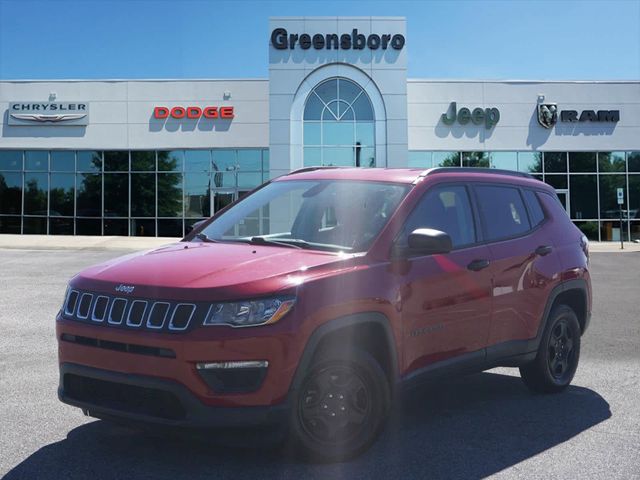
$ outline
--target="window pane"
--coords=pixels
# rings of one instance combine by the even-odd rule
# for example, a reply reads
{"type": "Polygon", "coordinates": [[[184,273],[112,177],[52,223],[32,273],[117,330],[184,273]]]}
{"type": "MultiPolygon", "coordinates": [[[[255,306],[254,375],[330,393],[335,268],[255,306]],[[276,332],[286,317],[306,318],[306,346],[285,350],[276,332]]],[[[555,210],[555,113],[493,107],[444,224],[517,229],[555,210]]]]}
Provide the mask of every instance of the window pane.
{"type": "Polygon", "coordinates": [[[597,184],[595,175],[570,175],[570,202],[571,218],[576,219],[594,219],[598,217],[597,212],[597,184]]]}
{"type": "Polygon", "coordinates": [[[321,153],[322,149],[319,147],[304,147],[304,167],[313,166],[322,166],[321,153]]]}
{"type": "Polygon", "coordinates": [[[342,100],[350,104],[353,102],[362,89],[357,85],[349,80],[343,79],[338,79],[338,91],[340,100],[342,100]]]}
{"type": "Polygon", "coordinates": [[[417,228],[430,228],[442,231],[448,234],[451,238],[453,246],[457,247],[474,243],[476,238],[472,212],[466,189],[461,186],[446,186],[432,189],[423,197],[411,213],[404,226],[399,241],[401,245],[407,245],[407,239],[409,234],[417,228]]]}
{"type": "MultiPolygon", "coordinates": [[[[601,218],[619,218],[619,207],[617,203],[617,188],[622,188],[624,192],[625,204],[627,199],[626,184],[626,176],[624,175],[599,175],[599,182],[600,206],[600,214],[601,218]]],[[[626,205],[622,205],[623,210],[626,210],[626,205]]]]}
{"type": "Polygon", "coordinates": [[[321,145],[321,122],[304,122],[304,145],[321,145]]]}
{"type": "Polygon", "coordinates": [[[304,120],[320,120],[322,111],[324,107],[324,105],[320,100],[315,94],[316,93],[311,93],[308,97],[306,102],[304,114],[304,120]]]}
{"type": "MultiPolygon", "coordinates": [[[[261,162],[261,150],[257,149],[241,149],[237,151],[239,168],[244,171],[256,171],[260,172],[262,167],[261,162]]],[[[214,163],[215,161],[215,154],[214,156],[214,163]]]]}
{"type": "Polygon", "coordinates": [[[140,236],[155,237],[155,220],[151,219],[131,219],[131,236],[140,236]]]}
{"type": "Polygon", "coordinates": [[[156,164],[155,151],[131,151],[131,171],[156,171],[156,164]]]}
{"type": "Polygon", "coordinates": [[[213,178],[213,182],[212,187],[217,188],[233,188],[236,186],[236,182],[237,172],[216,172],[212,174],[213,178]]]}
{"type": "Polygon", "coordinates": [[[23,217],[23,234],[47,234],[47,217],[23,217]]]}
{"type": "Polygon", "coordinates": [[[184,179],[184,191],[185,217],[206,217],[210,216],[210,181],[209,174],[202,174],[186,173],[184,179]]]}
{"type": "MultiPolygon", "coordinates": [[[[102,216],[102,175],[98,174],[85,174],[76,174],[77,195],[76,200],[77,216],[98,217],[102,216]]],[[[78,231],[75,234],[82,235],[78,231]]]]}
{"type": "Polygon", "coordinates": [[[26,173],[24,183],[24,213],[28,215],[47,215],[48,176],[48,173],[26,173]]]}
{"type": "Polygon", "coordinates": [[[58,235],[74,235],[74,218],[59,218],[53,217],[49,219],[49,234],[58,235]]]}
{"type": "Polygon", "coordinates": [[[129,152],[125,151],[104,151],[104,171],[116,171],[125,172],[129,171],[129,152]]]}
{"type": "Polygon", "coordinates": [[[327,121],[323,123],[323,145],[354,145],[354,124],[351,122],[347,122],[327,121]]]}
{"type": "Polygon", "coordinates": [[[374,116],[372,107],[367,95],[364,93],[360,95],[352,105],[353,110],[354,109],[357,122],[358,121],[367,120],[372,121],[374,120],[374,116]]]}
{"type": "Polygon", "coordinates": [[[168,171],[181,172],[183,169],[184,155],[184,151],[180,150],[176,150],[172,151],[160,151],[157,153],[158,171],[168,171]]]}
{"type": "Polygon", "coordinates": [[[486,234],[489,240],[511,237],[522,234],[530,230],[530,226],[526,210],[518,189],[510,187],[484,186],[476,186],[479,207],[486,227],[486,234]]]}
{"type": "Polygon", "coordinates": [[[50,196],[49,215],[54,216],[74,216],[75,180],[75,175],[72,173],[52,173],[50,177],[50,196]]]}
{"type": "Polygon", "coordinates": [[[333,79],[324,82],[319,85],[315,88],[315,93],[327,104],[336,99],[337,99],[337,79],[333,79]]]}
{"type": "Polygon", "coordinates": [[[517,152],[493,152],[490,154],[491,158],[491,164],[492,168],[502,169],[509,170],[518,171],[517,152]]]}
{"type": "Polygon", "coordinates": [[[474,167],[489,168],[490,164],[488,152],[462,152],[462,167],[474,167]]]}
{"type": "Polygon", "coordinates": [[[629,217],[632,219],[640,219],[640,175],[629,175],[628,181],[629,185],[628,199],[629,211],[629,217]]]}
{"type": "MultiPolygon", "coordinates": [[[[619,220],[611,220],[607,221],[600,221],[600,233],[602,241],[620,241],[620,227],[619,220]]],[[[623,222],[622,231],[622,236],[624,241],[628,241],[627,234],[627,228],[626,223],[623,222]]]]}
{"type": "Polygon", "coordinates": [[[158,203],[158,217],[177,217],[182,216],[182,203],[183,199],[182,182],[182,174],[178,173],[159,173],[157,177],[158,203]]]}
{"type": "Polygon", "coordinates": [[[233,202],[234,194],[230,192],[215,192],[214,195],[214,213],[215,213],[229,205],[233,202]]]}
{"type": "Polygon", "coordinates": [[[569,172],[596,172],[596,152],[569,152],[569,172]]]}
{"type": "Polygon", "coordinates": [[[597,241],[599,240],[598,229],[598,221],[575,221],[574,223],[589,240],[597,241]]]}
{"type": "Polygon", "coordinates": [[[51,155],[51,171],[75,172],[75,151],[52,151],[50,155],[51,155]]]}
{"type": "Polygon", "coordinates": [[[104,235],[127,236],[129,235],[128,224],[129,223],[127,219],[104,218],[104,235]]]}
{"type": "Polygon", "coordinates": [[[183,237],[183,219],[170,220],[166,220],[160,219],[157,222],[158,237],[183,237]]]}
{"type": "Polygon", "coordinates": [[[262,183],[262,177],[261,173],[257,172],[253,172],[251,173],[238,173],[238,188],[252,189],[258,186],[262,183]]]}
{"type": "Polygon", "coordinates": [[[185,171],[193,171],[208,172],[210,169],[211,158],[210,155],[210,151],[206,150],[185,150],[185,171]]]}
{"type": "Polygon", "coordinates": [[[83,219],[76,219],[76,235],[102,235],[101,226],[101,220],[83,219]]]}
{"type": "Polygon", "coordinates": [[[626,168],[625,157],[625,152],[597,152],[599,167],[600,172],[625,172],[626,168]]]}
{"type": "Polygon", "coordinates": [[[144,217],[155,217],[156,189],[156,175],[152,173],[140,174],[131,174],[131,216],[144,217]]]}
{"type": "Polygon", "coordinates": [[[356,147],[356,166],[361,167],[370,168],[375,167],[375,149],[372,147],[366,147],[362,148],[360,147],[356,147]]]}
{"type": "Polygon", "coordinates": [[[460,156],[459,152],[433,152],[432,158],[434,167],[460,167],[460,156]]]}
{"type": "Polygon", "coordinates": [[[545,173],[555,173],[553,172],[561,173],[567,171],[567,154],[564,152],[544,152],[544,165],[545,173]]]}
{"type": "Polygon", "coordinates": [[[220,149],[222,150],[213,150],[212,154],[213,156],[212,165],[214,171],[233,171],[237,169],[238,165],[236,153],[236,150],[220,149]]]}
{"type": "Polygon", "coordinates": [[[104,174],[104,217],[127,217],[129,204],[129,174],[104,174]]]}
{"type": "Polygon", "coordinates": [[[408,168],[431,168],[431,152],[425,151],[409,151],[408,156],[408,168]]]}
{"type": "Polygon", "coordinates": [[[358,142],[364,146],[374,146],[375,142],[374,138],[375,126],[374,122],[356,122],[356,142],[358,142]]]}
{"type": "Polygon", "coordinates": [[[630,224],[631,241],[633,241],[640,240],[640,221],[631,221],[630,224]]]}
{"type": "Polygon", "coordinates": [[[323,165],[330,166],[354,166],[354,159],[355,155],[354,148],[350,147],[326,147],[323,152],[324,156],[323,161],[323,165]]]}
{"type": "Polygon", "coordinates": [[[17,216],[0,216],[0,233],[11,234],[21,234],[21,217],[17,216]]]}
{"type": "Polygon", "coordinates": [[[5,170],[22,170],[23,165],[22,160],[22,156],[23,152],[19,150],[0,150],[0,171],[5,170]]]}
{"type": "Polygon", "coordinates": [[[102,171],[102,152],[96,151],[77,151],[77,171],[98,172],[102,171]]]}
{"type": "Polygon", "coordinates": [[[518,170],[522,172],[531,173],[542,173],[542,164],[541,159],[543,154],[539,152],[518,152],[518,170]]]}
{"type": "Polygon", "coordinates": [[[636,151],[632,152],[628,152],[628,171],[631,172],[640,172],[640,152],[636,151]]]}
{"type": "Polygon", "coordinates": [[[545,175],[544,178],[545,183],[549,184],[556,189],[567,189],[568,182],[567,175],[565,174],[563,175],[545,175]]]}
{"type": "Polygon", "coordinates": [[[0,172],[0,214],[22,214],[22,173],[0,172]]]}
{"type": "Polygon", "coordinates": [[[263,151],[262,149],[262,159],[263,163],[262,166],[263,172],[268,172],[270,168],[270,158],[269,151],[268,149],[264,149],[263,151]]]}
{"type": "Polygon", "coordinates": [[[25,170],[38,171],[48,171],[48,151],[38,150],[33,150],[31,151],[25,151],[25,170]]]}
{"type": "Polygon", "coordinates": [[[339,117],[338,114],[338,109],[337,102],[333,102],[329,103],[324,109],[322,115],[322,120],[335,120],[337,121],[339,117]]]}

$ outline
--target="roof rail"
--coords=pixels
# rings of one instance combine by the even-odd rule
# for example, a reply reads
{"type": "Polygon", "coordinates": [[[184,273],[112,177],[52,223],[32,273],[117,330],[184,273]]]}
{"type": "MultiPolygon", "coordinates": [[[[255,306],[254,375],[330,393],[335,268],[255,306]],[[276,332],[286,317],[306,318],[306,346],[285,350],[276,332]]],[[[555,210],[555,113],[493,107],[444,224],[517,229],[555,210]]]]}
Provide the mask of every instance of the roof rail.
{"type": "Polygon", "coordinates": [[[535,177],[527,173],[509,170],[488,168],[484,167],[436,167],[428,170],[422,173],[426,176],[442,173],[455,173],[459,172],[474,173],[484,173],[520,177],[532,179],[535,177]]]}
{"type": "Polygon", "coordinates": [[[312,166],[308,167],[305,167],[291,171],[285,175],[289,175],[307,172],[324,169],[332,169],[347,168],[349,167],[335,166],[312,166]]]}

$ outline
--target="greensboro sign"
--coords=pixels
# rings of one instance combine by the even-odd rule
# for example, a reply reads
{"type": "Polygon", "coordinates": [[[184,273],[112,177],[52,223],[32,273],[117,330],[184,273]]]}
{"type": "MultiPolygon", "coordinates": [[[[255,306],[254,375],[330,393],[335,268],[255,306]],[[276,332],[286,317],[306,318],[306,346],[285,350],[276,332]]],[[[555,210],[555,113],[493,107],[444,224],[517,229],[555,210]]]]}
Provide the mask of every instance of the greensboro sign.
{"type": "Polygon", "coordinates": [[[401,50],[405,44],[405,37],[400,34],[373,34],[366,35],[359,33],[357,28],[353,29],[351,34],[346,33],[340,35],[333,33],[326,34],[288,33],[286,29],[282,28],[277,28],[272,31],[271,38],[271,43],[275,49],[282,50],[289,49],[293,50],[297,46],[303,50],[307,50],[311,48],[318,50],[326,49],[343,50],[362,50],[366,48],[373,50],[379,49],[384,50],[390,48],[396,50],[401,50]]]}

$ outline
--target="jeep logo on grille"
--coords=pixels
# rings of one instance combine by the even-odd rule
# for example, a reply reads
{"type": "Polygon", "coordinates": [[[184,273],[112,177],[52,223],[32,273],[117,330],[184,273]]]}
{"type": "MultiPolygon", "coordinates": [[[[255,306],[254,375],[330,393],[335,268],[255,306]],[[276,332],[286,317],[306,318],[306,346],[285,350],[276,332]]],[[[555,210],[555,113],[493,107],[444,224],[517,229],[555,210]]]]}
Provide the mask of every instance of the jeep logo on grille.
{"type": "Polygon", "coordinates": [[[116,293],[117,292],[121,292],[129,294],[133,292],[135,288],[134,286],[130,286],[121,284],[115,288],[116,293]]]}

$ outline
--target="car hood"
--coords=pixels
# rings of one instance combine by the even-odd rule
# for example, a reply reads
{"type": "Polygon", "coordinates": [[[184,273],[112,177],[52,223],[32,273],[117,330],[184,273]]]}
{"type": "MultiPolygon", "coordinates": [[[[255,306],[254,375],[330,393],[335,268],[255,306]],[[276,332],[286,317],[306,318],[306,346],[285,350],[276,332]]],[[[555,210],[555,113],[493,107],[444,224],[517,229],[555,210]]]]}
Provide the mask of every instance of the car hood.
{"type": "Polygon", "coordinates": [[[192,300],[218,298],[244,298],[248,295],[262,295],[288,289],[294,289],[311,276],[326,272],[328,265],[332,264],[331,271],[353,267],[353,262],[357,255],[238,243],[181,242],[148,251],[120,257],[86,269],[73,279],[71,283],[74,287],[114,294],[117,286],[134,287],[131,296],[142,297],[159,297],[192,300]]]}

